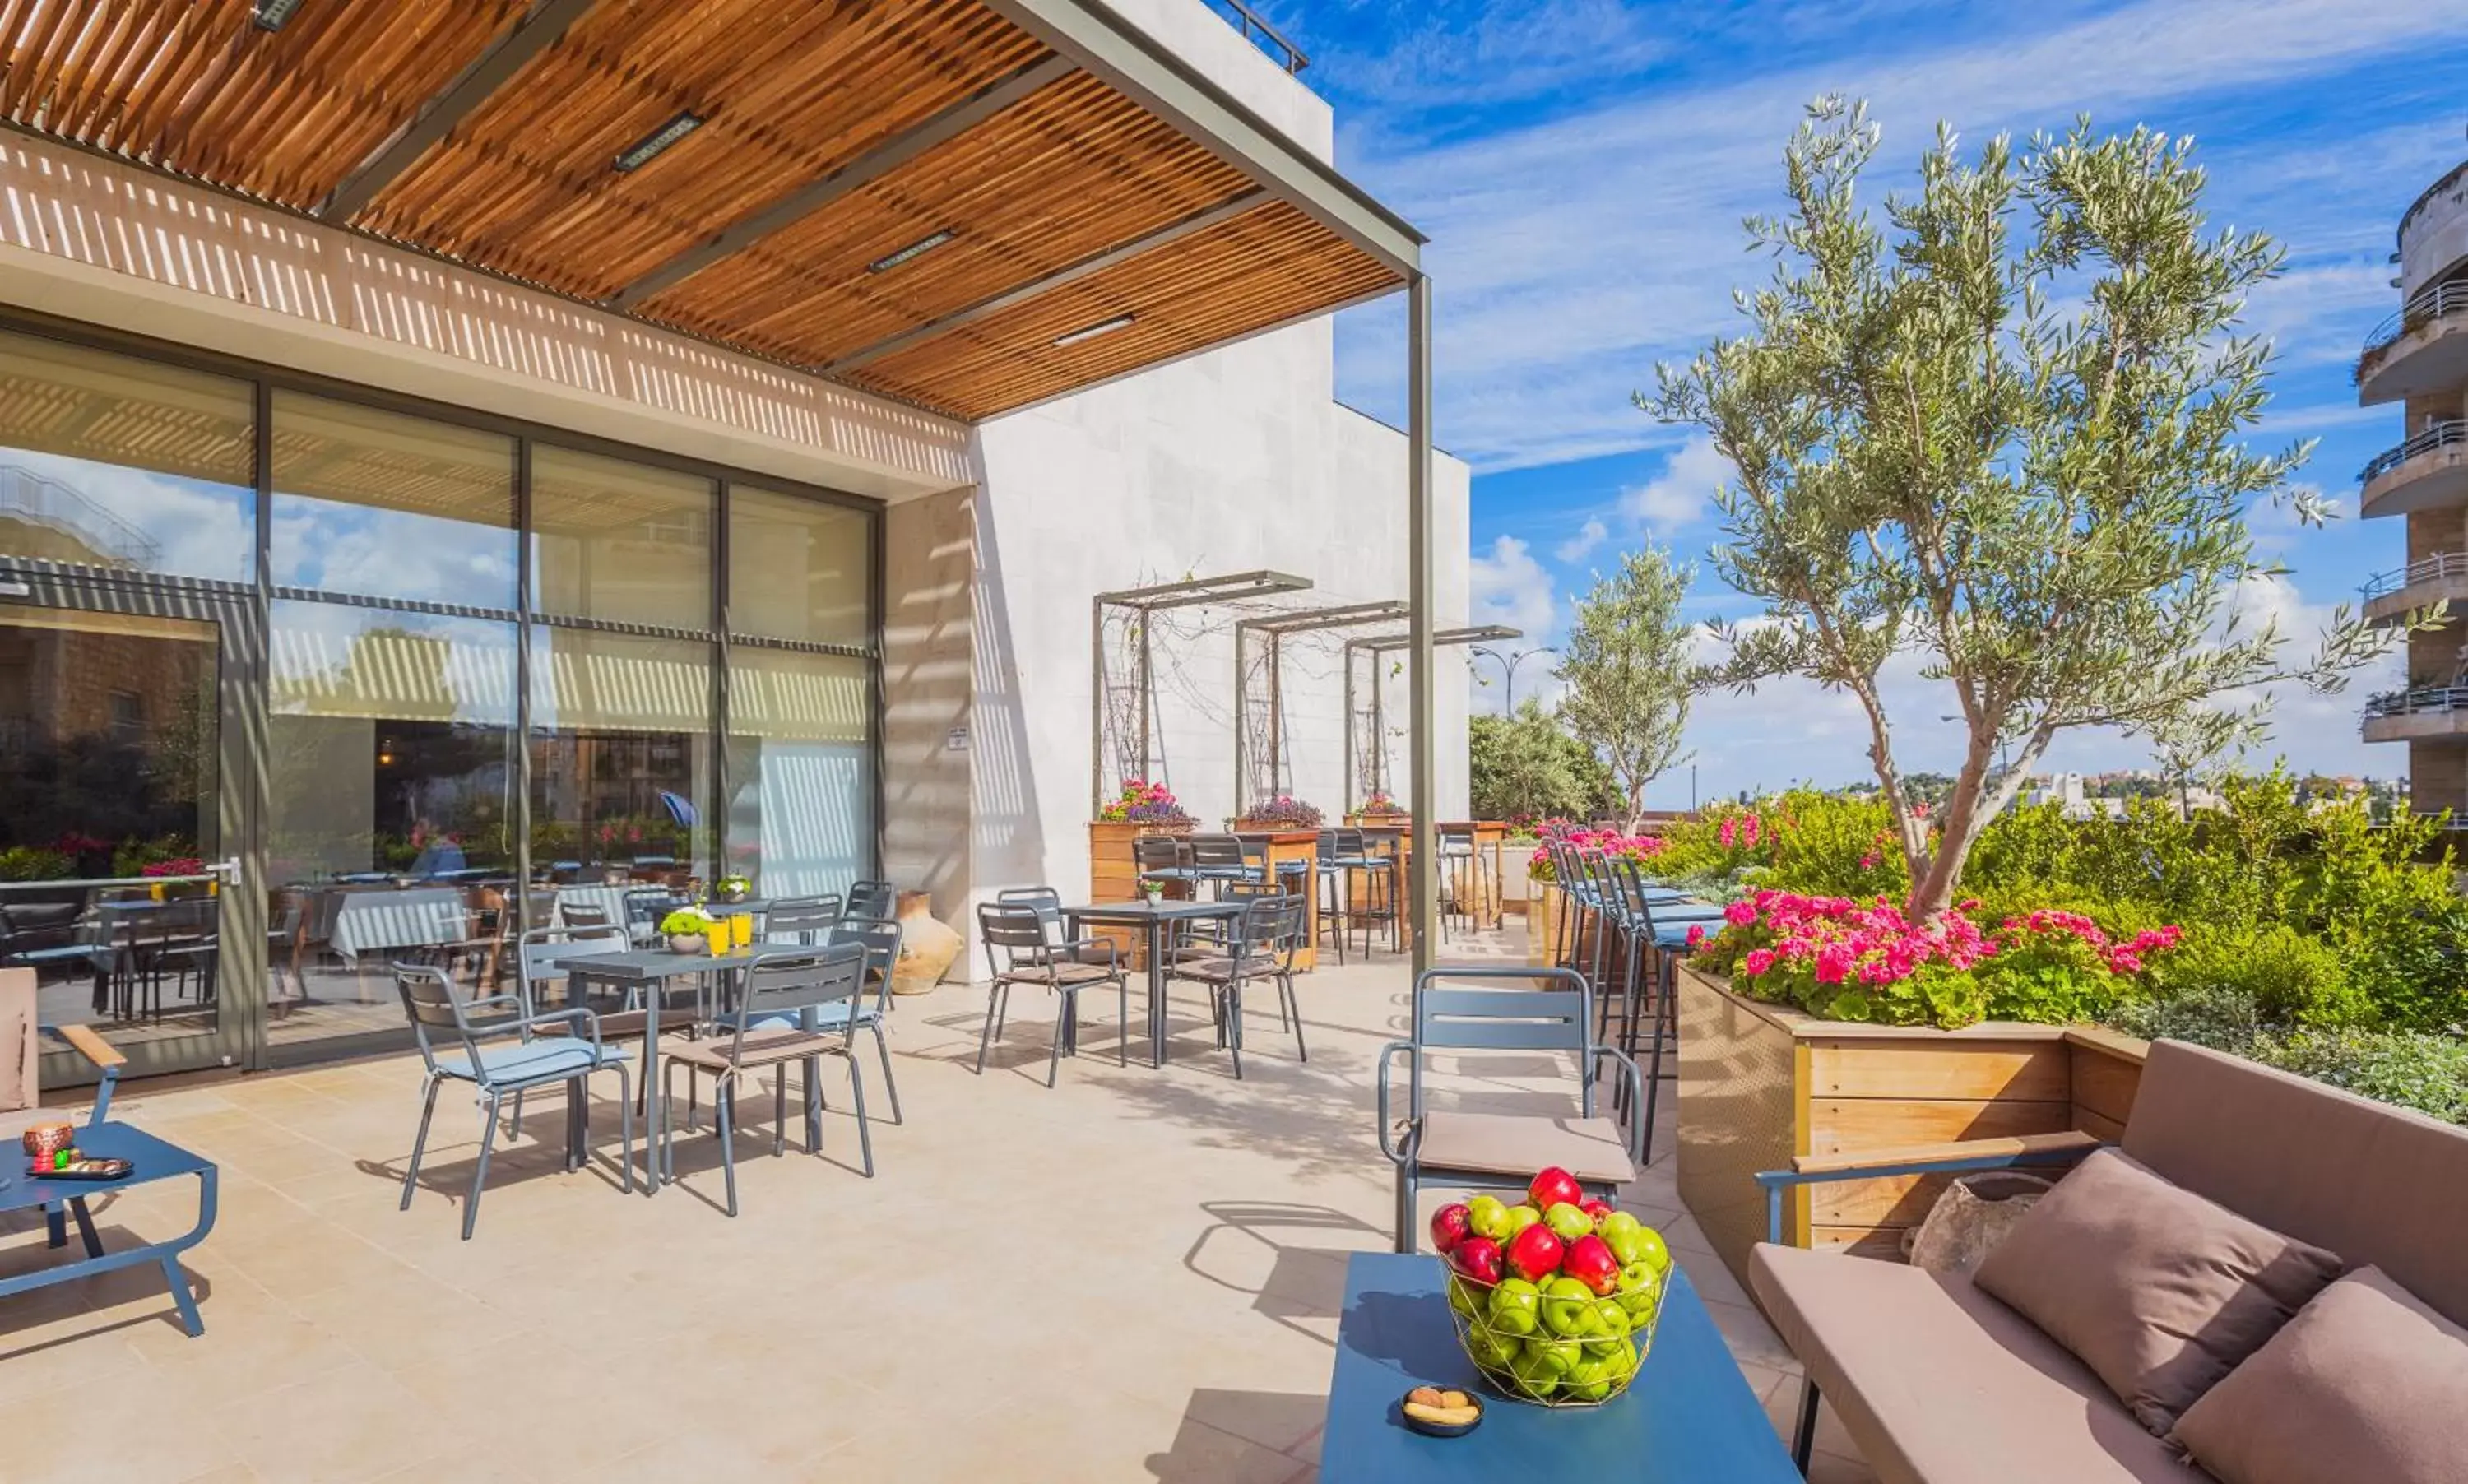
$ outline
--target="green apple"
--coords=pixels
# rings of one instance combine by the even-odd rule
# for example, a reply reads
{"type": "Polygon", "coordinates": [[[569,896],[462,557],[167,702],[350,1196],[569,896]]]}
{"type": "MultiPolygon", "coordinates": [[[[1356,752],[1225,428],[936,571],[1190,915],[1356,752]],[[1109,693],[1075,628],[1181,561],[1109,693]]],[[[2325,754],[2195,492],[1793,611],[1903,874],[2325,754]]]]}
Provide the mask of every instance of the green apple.
{"type": "Polygon", "coordinates": [[[1541,1290],[1541,1308],[1542,1324],[1551,1334],[1569,1338],[1585,1338],[1595,1329],[1594,1308],[1595,1297],[1583,1282],[1562,1275],[1551,1280],[1541,1290]]]}
{"type": "Polygon", "coordinates": [[[1643,1241],[1646,1228],[1632,1213],[1616,1210],[1603,1219],[1598,1233],[1623,1267],[1642,1260],[1646,1250],[1643,1241]]]}
{"type": "Polygon", "coordinates": [[[1563,1368],[1553,1366],[1528,1349],[1520,1354],[1509,1367],[1509,1373],[1520,1390],[1535,1401],[1546,1401],[1556,1392],[1563,1368]]]}
{"type": "Polygon", "coordinates": [[[1586,1339],[1585,1346],[1588,1353],[1599,1356],[1611,1354],[1627,1340],[1633,1326],[1632,1316],[1616,1296],[1594,1299],[1593,1306],[1596,1332],[1586,1339]]]}
{"type": "Polygon", "coordinates": [[[1467,1338],[1467,1350],[1470,1357],[1478,1366],[1491,1371],[1509,1372],[1522,1353],[1522,1346],[1516,1337],[1500,1334],[1494,1330],[1477,1325],[1470,1329],[1467,1338]]]}
{"type": "Polygon", "coordinates": [[[1543,1214],[1529,1204],[1520,1203],[1507,1208],[1511,1226],[1510,1239],[1529,1226],[1543,1220],[1543,1214]]]}
{"type": "Polygon", "coordinates": [[[1451,1273],[1448,1283],[1448,1299],[1452,1310],[1469,1320],[1481,1319],[1486,1312],[1485,1299],[1460,1275],[1451,1273]]]}
{"type": "MultiPolygon", "coordinates": [[[[1636,1260],[1649,1263],[1659,1272],[1668,1270],[1672,1258],[1664,1239],[1659,1232],[1649,1226],[1641,1229],[1639,1240],[1639,1255],[1636,1260]]],[[[1630,1259],[1623,1258],[1624,1265],[1630,1259]]]]}
{"type": "Polygon", "coordinates": [[[1468,1225],[1474,1234],[1503,1243],[1513,1234],[1508,1206],[1496,1197],[1486,1195],[1474,1198],[1468,1204],[1468,1225]]]}
{"type": "Polygon", "coordinates": [[[1616,1385],[1618,1378],[1611,1371],[1612,1362],[1600,1357],[1588,1356],[1569,1371],[1563,1381],[1564,1390],[1573,1399],[1588,1402],[1600,1402],[1608,1399],[1616,1385]]]}
{"type": "Polygon", "coordinates": [[[1640,1351],[1634,1339],[1621,1341],[1617,1348],[1609,1355],[1599,1358],[1604,1367],[1604,1374],[1616,1384],[1624,1381],[1634,1374],[1641,1360],[1640,1351]]]}
{"type": "Polygon", "coordinates": [[[1554,1377],[1563,1376],[1575,1367],[1585,1357],[1581,1346],[1576,1340],[1538,1336],[1525,1339],[1522,1343],[1525,1356],[1539,1364],[1545,1366],[1554,1377]]]}
{"type": "Polygon", "coordinates": [[[1581,1208],[1571,1203],[1563,1202],[1554,1205],[1542,1213],[1542,1219],[1546,1225],[1565,1242],[1571,1242],[1593,1231],[1593,1221],[1581,1208]]]}
{"type": "Polygon", "coordinates": [[[1662,1271],[1649,1262],[1641,1260],[1621,1268],[1615,1294],[1617,1301],[1634,1320],[1640,1321],[1653,1312],[1658,1301],[1662,1281],[1662,1271]]]}
{"type": "Polygon", "coordinates": [[[1489,1302],[1489,1319],[1493,1328],[1505,1334],[1521,1336],[1533,1334],[1541,1323],[1541,1290],[1533,1284],[1521,1278],[1509,1278],[1493,1288],[1489,1302]]]}

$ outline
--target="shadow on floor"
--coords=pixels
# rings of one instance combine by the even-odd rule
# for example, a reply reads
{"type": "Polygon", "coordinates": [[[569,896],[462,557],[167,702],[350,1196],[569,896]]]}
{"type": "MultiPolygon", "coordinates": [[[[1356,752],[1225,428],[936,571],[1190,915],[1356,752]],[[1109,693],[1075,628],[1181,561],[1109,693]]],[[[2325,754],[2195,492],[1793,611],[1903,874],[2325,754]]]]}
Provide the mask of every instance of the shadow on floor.
{"type": "Polygon", "coordinates": [[[1291,1451],[1308,1444],[1324,1425],[1326,1396],[1202,1388],[1193,1392],[1172,1448],[1145,1460],[1150,1473],[1164,1484],[1217,1484],[1235,1475],[1245,1444],[1273,1450],[1292,1458],[1292,1473],[1268,1476],[1277,1484],[1311,1476],[1314,1468],[1291,1451]]]}

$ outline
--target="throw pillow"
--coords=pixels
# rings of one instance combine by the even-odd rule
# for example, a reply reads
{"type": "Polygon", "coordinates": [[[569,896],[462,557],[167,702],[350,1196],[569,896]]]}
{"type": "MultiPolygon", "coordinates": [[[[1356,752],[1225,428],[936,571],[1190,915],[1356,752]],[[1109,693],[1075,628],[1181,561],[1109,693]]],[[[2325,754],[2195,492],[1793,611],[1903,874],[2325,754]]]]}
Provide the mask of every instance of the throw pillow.
{"type": "Polygon", "coordinates": [[[2342,1270],[2335,1254],[2279,1235],[2171,1182],[2119,1152],[2098,1151],[2036,1204],[1974,1273],[1977,1286],[2022,1313],[2090,1367],[2154,1435],[2166,1435],[2183,1410],[2262,1346],[2342,1270]]]}
{"type": "Polygon", "coordinates": [[[2468,1463],[2468,1331],[2443,1317],[2375,1267],[2341,1278],[2303,1308],[2288,1325],[2185,1411],[2171,1437],[2206,1471],[2228,1484],[2457,1484],[2468,1463]]]}

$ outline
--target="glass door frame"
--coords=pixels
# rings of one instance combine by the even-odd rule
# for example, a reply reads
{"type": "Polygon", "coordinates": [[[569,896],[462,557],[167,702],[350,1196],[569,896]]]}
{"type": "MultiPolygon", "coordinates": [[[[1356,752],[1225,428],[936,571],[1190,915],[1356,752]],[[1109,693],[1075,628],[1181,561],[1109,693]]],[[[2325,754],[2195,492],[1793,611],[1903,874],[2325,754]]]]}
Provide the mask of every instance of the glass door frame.
{"type": "MultiPolygon", "coordinates": [[[[215,1029],[199,1035],[129,1038],[113,1043],[127,1057],[124,1077],[217,1068],[254,1068],[262,1063],[267,979],[266,888],[258,835],[264,793],[262,719],[265,716],[266,649],[262,602],[254,585],[149,575],[126,578],[101,569],[0,556],[0,615],[18,608],[172,619],[214,625],[217,628],[217,793],[218,859],[233,864],[220,875],[215,1029]]],[[[100,1073],[86,1059],[47,1037],[41,1060],[41,1086],[61,1087],[94,1084],[100,1073]]],[[[96,1029],[110,1039],[108,1025],[96,1029]]]]}

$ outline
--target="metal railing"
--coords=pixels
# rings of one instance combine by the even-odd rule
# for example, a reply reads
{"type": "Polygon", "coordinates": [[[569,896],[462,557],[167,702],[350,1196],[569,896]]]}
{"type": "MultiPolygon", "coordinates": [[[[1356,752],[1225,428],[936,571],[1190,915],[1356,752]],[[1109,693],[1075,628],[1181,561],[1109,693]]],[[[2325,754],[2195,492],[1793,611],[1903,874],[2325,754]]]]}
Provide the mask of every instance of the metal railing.
{"type": "Polygon", "coordinates": [[[20,466],[0,466],[0,515],[46,527],[80,542],[108,563],[149,571],[160,557],[160,543],[72,487],[20,466]]]}
{"type": "Polygon", "coordinates": [[[2369,600],[2421,583],[2451,579],[2468,579],[2468,552],[2441,552],[2411,562],[2405,567],[2375,574],[2361,588],[2362,597],[2369,600]]]}
{"type": "Polygon", "coordinates": [[[2421,687],[2371,696],[2364,704],[2364,719],[2372,719],[2424,714],[2446,714],[2468,709],[2468,686],[2421,687]]]}
{"type": "Polygon", "coordinates": [[[2436,423],[2368,462],[2359,475],[2360,485],[2366,484],[2411,459],[2450,446],[2468,444],[2468,421],[2451,420],[2436,423]]]}
{"type": "Polygon", "coordinates": [[[2442,283],[2421,290],[2407,302],[2402,308],[2379,324],[2367,334],[2361,354],[2367,358],[2422,326],[2453,314],[2468,314],[2468,280],[2442,283]]]}
{"type": "Polygon", "coordinates": [[[1310,65],[1310,57],[1242,0],[1208,0],[1209,4],[1290,74],[1299,74],[1310,65]]]}

